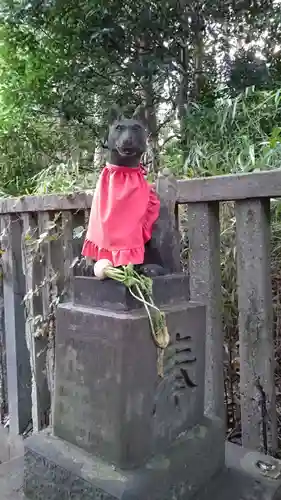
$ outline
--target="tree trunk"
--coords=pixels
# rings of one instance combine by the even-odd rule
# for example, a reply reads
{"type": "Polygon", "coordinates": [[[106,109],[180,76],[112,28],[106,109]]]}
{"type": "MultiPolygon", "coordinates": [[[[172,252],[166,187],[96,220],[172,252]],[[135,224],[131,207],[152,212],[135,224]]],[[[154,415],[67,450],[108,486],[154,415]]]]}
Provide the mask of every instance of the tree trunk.
{"type": "Polygon", "coordinates": [[[142,69],[141,84],[146,113],[146,118],[148,126],[149,138],[149,148],[151,155],[152,164],[151,171],[155,174],[159,171],[160,163],[158,135],[157,113],[155,103],[155,94],[153,86],[153,75],[150,71],[148,65],[148,60],[150,56],[150,50],[149,43],[144,35],[138,42],[139,58],[142,69]]]}
{"type": "Polygon", "coordinates": [[[190,30],[189,23],[189,17],[188,4],[187,0],[180,0],[180,7],[181,11],[179,17],[181,21],[181,37],[179,55],[180,79],[179,91],[178,100],[178,116],[180,123],[181,147],[183,153],[187,142],[185,124],[187,107],[189,96],[189,63],[190,59],[189,46],[189,34],[190,30]]]}
{"type": "Polygon", "coordinates": [[[183,153],[187,143],[186,131],[185,127],[187,108],[189,101],[198,101],[204,84],[203,66],[204,50],[204,42],[205,22],[200,3],[193,8],[188,0],[180,0],[180,7],[181,11],[179,17],[181,21],[181,35],[179,61],[180,71],[181,71],[178,104],[178,114],[180,122],[181,145],[183,153]],[[190,81],[190,75],[193,75],[193,82],[190,81]]]}
{"type": "Polygon", "coordinates": [[[194,12],[192,16],[192,23],[191,27],[193,36],[194,65],[194,75],[193,88],[191,93],[191,97],[194,102],[198,102],[200,98],[201,92],[204,86],[203,62],[204,56],[204,44],[205,22],[204,17],[199,5],[194,12]]]}

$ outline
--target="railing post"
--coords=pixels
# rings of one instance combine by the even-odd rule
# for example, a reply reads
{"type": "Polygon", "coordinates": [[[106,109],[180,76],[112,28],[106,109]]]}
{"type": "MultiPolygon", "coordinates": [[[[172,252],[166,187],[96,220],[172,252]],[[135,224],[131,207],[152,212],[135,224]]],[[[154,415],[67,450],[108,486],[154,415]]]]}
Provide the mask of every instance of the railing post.
{"type": "Polygon", "coordinates": [[[160,199],[161,203],[159,219],[155,225],[152,236],[151,245],[155,247],[159,253],[163,265],[172,272],[181,272],[180,249],[180,236],[176,219],[176,203],[178,191],[177,190],[177,180],[170,173],[169,169],[164,169],[162,173],[160,173],[156,182],[156,190],[160,199]]]}
{"type": "Polygon", "coordinates": [[[8,405],[9,415],[9,425],[11,434],[21,434],[26,428],[31,419],[31,374],[29,358],[29,354],[26,342],[25,331],[25,319],[23,299],[25,294],[25,282],[22,270],[21,241],[22,232],[21,221],[17,214],[1,216],[1,244],[3,251],[2,257],[3,271],[4,304],[5,310],[5,332],[7,367],[8,405]]]}
{"type": "Polygon", "coordinates": [[[36,331],[39,327],[40,323],[37,319],[42,317],[42,303],[40,295],[40,287],[42,278],[40,256],[36,248],[36,241],[38,238],[37,218],[35,214],[29,213],[25,213],[21,215],[23,223],[22,245],[23,265],[23,270],[25,275],[26,291],[26,337],[30,355],[30,359],[32,378],[32,413],[33,431],[37,432],[45,426],[50,405],[50,394],[48,387],[46,373],[46,363],[47,341],[44,333],[38,335],[36,331]]]}
{"type": "Polygon", "coordinates": [[[242,419],[242,444],[246,447],[260,450],[274,454],[277,448],[276,411],[275,399],[274,366],[272,295],[270,272],[270,199],[263,200],[255,199],[236,202],[237,263],[239,320],[240,354],[241,409],[242,419]]]}
{"type": "MultiPolygon", "coordinates": [[[[40,236],[45,235],[40,244],[42,275],[41,293],[43,317],[47,326],[47,330],[46,371],[51,400],[52,400],[54,392],[54,380],[55,358],[55,318],[53,317],[54,309],[53,301],[58,297],[57,288],[57,280],[59,273],[56,272],[53,266],[52,251],[53,244],[50,237],[52,230],[53,223],[51,218],[49,212],[38,212],[38,226],[40,236]]],[[[52,425],[52,410],[49,415],[50,419],[50,425],[52,425]]]]}
{"type": "Polygon", "coordinates": [[[223,339],[222,316],[221,287],[220,250],[220,238],[219,205],[218,201],[211,203],[194,203],[188,204],[188,221],[189,233],[188,231],[190,255],[189,261],[190,283],[190,294],[191,300],[202,302],[206,305],[206,370],[205,393],[205,414],[218,416],[225,421],[223,370],[223,339]]]}
{"type": "MultiPolygon", "coordinates": [[[[72,213],[68,211],[54,213],[44,212],[38,212],[38,221],[39,233],[45,235],[40,244],[41,260],[42,278],[44,282],[41,288],[42,307],[43,315],[47,328],[46,370],[51,402],[53,402],[54,388],[55,354],[56,307],[61,300],[70,300],[72,296],[72,285],[73,271],[71,267],[73,259],[73,224],[72,213]]],[[[52,426],[53,410],[51,403],[51,408],[49,425],[52,426]]]]}
{"type": "Polygon", "coordinates": [[[2,264],[0,267],[1,276],[0,277],[0,424],[3,423],[3,419],[7,410],[8,401],[7,392],[7,375],[6,352],[5,329],[4,303],[3,282],[3,275],[2,264]]]}
{"type": "Polygon", "coordinates": [[[63,292],[64,300],[71,300],[73,295],[73,270],[72,266],[74,257],[73,248],[73,219],[71,211],[62,211],[62,252],[64,259],[63,265],[64,269],[63,292]]]}

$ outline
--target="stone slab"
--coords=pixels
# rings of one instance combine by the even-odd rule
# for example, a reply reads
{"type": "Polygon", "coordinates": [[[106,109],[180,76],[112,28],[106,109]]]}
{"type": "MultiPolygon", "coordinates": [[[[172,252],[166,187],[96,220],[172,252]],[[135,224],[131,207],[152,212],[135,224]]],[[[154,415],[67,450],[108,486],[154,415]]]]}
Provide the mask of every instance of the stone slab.
{"type": "Polygon", "coordinates": [[[165,453],[155,457],[146,463],[144,467],[129,471],[117,469],[113,464],[106,463],[74,446],[43,432],[25,440],[25,458],[24,491],[29,500],[65,500],[69,499],[76,500],[170,500],[174,498],[188,500],[192,498],[197,490],[217,472],[221,470],[224,464],[224,438],[221,422],[205,419],[203,423],[180,435],[173,445],[165,453]]]}
{"type": "Polygon", "coordinates": [[[233,174],[201,178],[196,178],[185,180],[178,180],[177,184],[178,192],[177,199],[178,203],[194,203],[220,201],[232,201],[252,198],[252,199],[281,197],[281,168],[271,171],[255,172],[240,174],[233,174]]]}
{"type": "Polygon", "coordinates": [[[12,460],[4,464],[0,464],[0,496],[1,500],[19,500],[24,498],[22,486],[23,486],[24,457],[20,457],[12,460]]]}
{"type": "MultiPolygon", "coordinates": [[[[208,500],[212,499],[217,500],[254,500],[280,500],[281,496],[280,487],[280,480],[266,479],[262,477],[256,477],[256,470],[253,477],[250,473],[248,467],[246,472],[243,465],[243,458],[246,458],[245,463],[254,465],[258,457],[267,461],[269,457],[251,452],[231,443],[226,443],[226,464],[229,468],[215,476],[199,493],[194,500],[208,500]]],[[[0,484],[1,500],[20,500],[28,498],[23,494],[23,475],[24,465],[23,456],[7,463],[0,465],[0,484]]],[[[39,500],[46,500],[43,496],[39,500]]]]}
{"type": "MultiPolygon", "coordinates": [[[[135,299],[132,296],[125,286],[112,280],[99,280],[93,277],[85,277],[77,276],[74,280],[74,304],[89,307],[99,307],[104,309],[108,309],[112,311],[125,311],[142,308],[144,306],[135,299]]],[[[161,276],[153,278],[153,296],[155,304],[159,307],[166,305],[173,305],[183,301],[189,300],[189,280],[188,275],[181,273],[176,274],[161,276]]]]}
{"type": "Polygon", "coordinates": [[[265,484],[280,488],[281,484],[281,461],[268,455],[239,446],[233,443],[227,442],[225,447],[226,457],[226,463],[227,467],[242,473],[247,474],[256,480],[263,480],[265,484]],[[266,471],[256,465],[258,463],[267,464],[271,466],[272,470],[266,471]]]}
{"type": "Polygon", "coordinates": [[[194,500],[281,500],[281,495],[280,484],[276,489],[275,485],[267,485],[264,480],[258,481],[247,475],[234,470],[227,469],[215,480],[210,482],[199,494],[195,496],[194,500]]]}
{"type": "Polygon", "coordinates": [[[112,312],[67,304],[60,305],[57,312],[56,349],[56,369],[54,407],[54,434],[63,439],[122,467],[138,467],[147,460],[150,455],[160,453],[174,440],[179,433],[188,429],[202,420],[204,412],[205,308],[195,303],[183,302],[176,306],[164,308],[171,340],[170,346],[165,350],[164,363],[164,379],[157,376],[157,350],[151,335],[148,319],[144,310],[129,312],[112,312]]]}
{"type": "Polygon", "coordinates": [[[256,463],[260,460],[264,462],[270,462],[277,465],[278,469],[281,470],[281,462],[270,457],[257,452],[248,450],[232,443],[226,443],[226,468],[224,472],[211,480],[196,496],[194,500],[208,500],[212,499],[219,500],[281,500],[281,478],[265,477],[261,471],[256,467],[256,463]]]}

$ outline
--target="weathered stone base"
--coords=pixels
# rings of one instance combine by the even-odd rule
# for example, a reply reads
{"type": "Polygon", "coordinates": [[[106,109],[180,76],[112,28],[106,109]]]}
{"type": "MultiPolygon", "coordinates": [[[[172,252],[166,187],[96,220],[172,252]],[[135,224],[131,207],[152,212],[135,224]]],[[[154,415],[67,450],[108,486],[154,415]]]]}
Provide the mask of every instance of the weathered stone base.
{"type": "Polygon", "coordinates": [[[281,500],[281,461],[254,451],[250,451],[237,445],[230,443],[226,443],[226,467],[223,473],[214,478],[201,489],[199,494],[195,496],[194,500],[281,500]],[[267,474],[261,471],[256,465],[259,460],[268,463],[275,465],[276,469],[267,474]]]}
{"type": "Polygon", "coordinates": [[[191,499],[201,487],[209,481],[213,475],[222,469],[224,465],[224,437],[220,422],[205,419],[201,425],[196,426],[187,433],[183,433],[164,455],[155,457],[142,468],[128,471],[119,470],[95,457],[88,454],[80,449],[46,433],[41,433],[26,440],[25,451],[24,494],[31,500],[94,500],[154,500],[191,499]]]}
{"type": "Polygon", "coordinates": [[[233,470],[226,469],[219,477],[207,484],[199,494],[195,496],[193,500],[281,500],[281,494],[280,483],[274,484],[275,483],[267,484],[265,480],[257,481],[250,476],[233,470]]]}
{"type": "Polygon", "coordinates": [[[12,434],[9,430],[0,424],[0,464],[7,462],[15,458],[23,455],[24,451],[23,439],[22,436],[16,434],[12,434]]]}

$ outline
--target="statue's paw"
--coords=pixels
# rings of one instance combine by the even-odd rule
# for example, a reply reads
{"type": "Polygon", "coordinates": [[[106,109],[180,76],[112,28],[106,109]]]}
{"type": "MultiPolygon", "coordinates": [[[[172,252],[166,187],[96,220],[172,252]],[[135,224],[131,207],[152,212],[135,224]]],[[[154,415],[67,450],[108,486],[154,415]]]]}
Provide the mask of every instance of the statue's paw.
{"type": "Polygon", "coordinates": [[[154,278],[152,277],[163,276],[169,274],[169,270],[157,264],[145,264],[139,267],[139,269],[141,274],[145,275],[147,277],[154,278]]]}
{"type": "Polygon", "coordinates": [[[74,274],[75,276],[92,277],[94,276],[94,262],[84,258],[85,257],[81,257],[77,262],[74,267],[74,274]]]}

